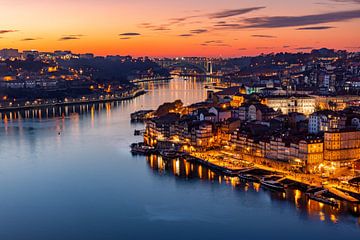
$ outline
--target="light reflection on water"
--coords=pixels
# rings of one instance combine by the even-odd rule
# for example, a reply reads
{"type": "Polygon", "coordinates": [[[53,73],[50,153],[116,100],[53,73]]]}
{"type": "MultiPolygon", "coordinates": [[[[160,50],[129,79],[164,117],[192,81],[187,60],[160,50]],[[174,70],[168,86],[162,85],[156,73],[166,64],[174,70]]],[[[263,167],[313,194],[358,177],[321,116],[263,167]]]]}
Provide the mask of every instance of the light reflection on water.
{"type": "Polygon", "coordinates": [[[147,239],[216,239],[229,238],[252,239],[290,239],[318,238],[335,239],[355,239],[360,233],[358,212],[360,207],[350,209],[345,206],[339,211],[312,201],[307,201],[304,195],[294,190],[286,192],[285,196],[262,189],[259,184],[247,184],[232,178],[225,178],[204,167],[178,160],[167,162],[161,159],[147,159],[141,156],[131,156],[128,145],[141,139],[132,135],[135,129],[140,129],[144,127],[141,123],[131,124],[128,117],[131,112],[142,109],[153,109],[164,102],[180,99],[186,104],[204,100],[206,93],[202,81],[191,80],[143,84],[150,92],[133,100],[103,104],[93,104],[36,110],[13,113],[2,113],[0,124],[0,239],[147,239]]]}
{"type": "Polygon", "coordinates": [[[321,221],[327,221],[337,224],[340,218],[349,216],[347,215],[352,215],[356,218],[360,218],[360,212],[358,212],[359,206],[358,204],[353,204],[345,202],[342,202],[339,208],[331,206],[309,199],[304,193],[297,189],[293,188],[289,188],[284,192],[269,191],[269,190],[261,188],[259,183],[253,183],[241,180],[236,177],[229,177],[215,172],[208,168],[196,163],[189,162],[184,159],[176,159],[166,160],[157,155],[146,156],[149,167],[161,175],[171,174],[182,179],[199,179],[208,181],[212,183],[228,185],[230,187],[234,190],[242,192],[253,192],[257,193],[261,192],[270,195],[272,201],[284,201],[293,203],[294,207],[304,214],[313,219],[317,218],[321,221]]]}

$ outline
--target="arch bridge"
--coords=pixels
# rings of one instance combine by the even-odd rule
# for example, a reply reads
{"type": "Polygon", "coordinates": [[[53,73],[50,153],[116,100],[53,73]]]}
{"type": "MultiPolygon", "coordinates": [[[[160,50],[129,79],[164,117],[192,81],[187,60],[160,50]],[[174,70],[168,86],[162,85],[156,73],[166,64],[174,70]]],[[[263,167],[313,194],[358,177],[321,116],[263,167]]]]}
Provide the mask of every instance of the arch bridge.
{"type": "Polygon", "coordinates": [[[176,68],[186,69],[187,68],[194,69],[205,75],[212,75],[213,73],[213,64],[210,60],[201,58],[202,59],[192,58],[178,58],[176,59],[168,59],[160,60],[156,61],[159,65],[170,70],[172,70],[176,68]]]}

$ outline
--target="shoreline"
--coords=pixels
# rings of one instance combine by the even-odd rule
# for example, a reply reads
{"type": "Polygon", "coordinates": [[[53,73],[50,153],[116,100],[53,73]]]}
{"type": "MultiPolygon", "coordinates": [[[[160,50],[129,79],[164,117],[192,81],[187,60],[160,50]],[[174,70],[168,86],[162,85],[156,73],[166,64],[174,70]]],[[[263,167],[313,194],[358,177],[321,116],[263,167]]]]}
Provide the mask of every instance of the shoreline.
{"type": "Polygon", "coordinates": [[[209,153],[191,153],[184,151],[177,151],[177,155],[169,158],[158,149],[156,152],[145,151],[140,153],[146,155],[151,154],[160,155],[170,159],[180,157],[179,153],[185,154],[184,159],[189,162],[193,162],[201,165],[221,174],[232,177],[238,177],[239,175],[248,171],[257,169],[275,174],[281,175],[288,180],[297,184],[304,186],[307,188],[321,187],[336,195],[344,201],[360,203],[360,194],[359,189],[355,189],[355,187],[345,186],[342,185],[337,182],[329,182],[325,183],[326,180],[310,174],[292,172],[288,170],[275,168],[272,166],[263,165],[256,161],[246,161],[246,159],[242,159],[242,160],[232,157],[226,152],[222,153],[228,157],[228,161],[215,160],[209,153]],[[242,163],[237,162],[240,160],[242,163]]]}
{"type": "MultiPolygon", "coordinates": [[[[281,174],[288,179],[295,182],[311,187],[318,187],[322,186],[326,189],[334,191],[336,189],[347,193],[351,195],[356,195],[360,203],[359,197],[360,199],[360,192],[356,191],[357,190],[347,188],[334,183],[324,184],[315,177],[308,174],[292,173],[288,171],[277,169],[267,166],[256,163],[251,167],[257,169],[263,170],[271,172],[275,174],[281,174]]],[[[194,155],[190,154],[191,160],[189,161],[193,161],[210,168],[221,172],[226,175],[239,175],[237,174],[248,167],[239,167],[235,168],[227,166],[223,166],[216,163],[210,160],[202,159],[204,158],[194,155]]]]}
{"type": "Polygon", "coordinates": [[[0,107],[0,112],[9,112],[23,110],[28,110],[42,108],[54,107],[65,106],[80,105],[84,104],[101,103],[114,102],[119,101],[123,101],[133,99],[139,96],[143,95],[147,93],[147,91],[143,89],[141,89],[136,91],[128,96],[120,97],[109,98],[99,99],[83,100],[79,101],[63,102],[48,103],[35,105],[29,105],[25,106],[25,105],[20,106],[8,107],[0,107]]]}

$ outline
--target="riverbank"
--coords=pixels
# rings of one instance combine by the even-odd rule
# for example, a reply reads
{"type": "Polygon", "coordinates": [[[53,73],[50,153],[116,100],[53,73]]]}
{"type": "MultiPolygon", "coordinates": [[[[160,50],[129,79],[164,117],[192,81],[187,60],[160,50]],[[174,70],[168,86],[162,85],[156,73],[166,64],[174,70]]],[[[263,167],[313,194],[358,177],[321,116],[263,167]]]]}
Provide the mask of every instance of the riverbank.
{"type": "Polygon", "coordinates": [[[164,77],[150,78],[136,79],[129,81],[132,83],[139,83],[150,82],[165,81],[169,81],[173,79],[171,76],[169,77],[164,77]]]}
{"type": "Polygon", "coordinates": [[[321,178],[322,177],[313,174],[297,173],[293,172],[267,165],[261,164],[252,156],[247,157],[252,157],[254,161],[248,161],[248,159],[242,159],[234,158],[231,153],[228,153],[224,151],[218,152],[195,153],[189,154],[192,158],[191,160],[197,162],[210,168],[221,172],[225,174],[231,175],[235,175],[243,170],[247,169],[250,167],[262,170],[276,174],[281,174],[287,179],[294,182],[304,185],[308,187],[322,187],[333,193],[346,200],[352,199],[352,197],[356,197],[359,201],[360,197],[360,193],[359,188],[344,185],[339,182],[331,182],[321,178]],[[217,158],[220,155],[227,157],[221,159],[217,158]]]}
{"type": "Polygon", "coordinates": [[[27,105],[13,106],[0,107],[0,112],[8,112],[22,110],[26,110],[42,108],[51,107],[68,106],[86,104],[101,103],[112,102],[128,100],[132,99],[147,93],[147,91],[143,89],[138,89],[124,96],[104,97],[94,98],[88,99],[90,98],[73,99],[72,101],[52,102],[48,102],[44,103],[27,105]]]}

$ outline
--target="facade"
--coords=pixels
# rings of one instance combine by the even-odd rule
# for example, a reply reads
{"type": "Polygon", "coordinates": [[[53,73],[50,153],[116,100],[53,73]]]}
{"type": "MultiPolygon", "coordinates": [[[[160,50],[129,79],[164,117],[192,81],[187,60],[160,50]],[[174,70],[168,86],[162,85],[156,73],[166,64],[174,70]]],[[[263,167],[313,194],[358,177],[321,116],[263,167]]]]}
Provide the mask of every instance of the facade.
{"type": "Polygon", "coordinates": [[[267,97],[262,100],[262,103],[275,110],[275,111],[280,110],[283,114],[287,114],[293,112],[301,113],[307,116],[311,114],[315,111],[315,98],[309,96],[303,95],[295,95],[291,96],[271,96],[267,97]]]}
{"type": "Polygon", "coordinates": [[[356,161],[360,159],[360,131],[352,130],[337,130],[339,131],[325,132],[324,137],[324,160],[329,163],[335,167],[347,167],[351,166],[352,162],[356,161]]]}
{"type": "Polygon", "coordinates": [[[216,122],[223,122],[232,117],[232,112],[230,110],[217,107],[212,107],[211,109],[210,107],[209,113],[211,113],[215,115],[216,122]]]}
{"type": "Polygon", "coordinates": [[[328,110],[324,110],[326,111],[319,111],[314,113],[310,115],[308,127],[309,133],[313,134],[317,134],[321,132],[324,132],[329,131],[333,129],[341,129],[345,127],[346,121],[346,117],[339,113],[328,110]]]}
{"type": "Polygon", "coordinates": [[[299,143],[299,154],[298,156],[302,163],[303,162],[306,167],[306,171],[309,172],[315,172],[318,166],[318,165],[322,163],[324,158],[323,154],[324,150],[324,144],[322,139],[310,139],[308,140],[301,140],[299,143]]]}
{"type": "Polygon", "coordinates": [[[322,110],[328,110],[339,111],[344,110],[347,106],[348,108],[349,102],[350,102],[359,100],[359,96],[351,95],[339,95],[337,96],[315,96],[314,95],[316,108],[322,110]]]}

